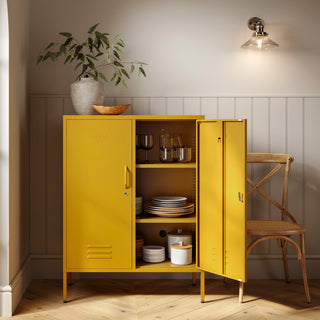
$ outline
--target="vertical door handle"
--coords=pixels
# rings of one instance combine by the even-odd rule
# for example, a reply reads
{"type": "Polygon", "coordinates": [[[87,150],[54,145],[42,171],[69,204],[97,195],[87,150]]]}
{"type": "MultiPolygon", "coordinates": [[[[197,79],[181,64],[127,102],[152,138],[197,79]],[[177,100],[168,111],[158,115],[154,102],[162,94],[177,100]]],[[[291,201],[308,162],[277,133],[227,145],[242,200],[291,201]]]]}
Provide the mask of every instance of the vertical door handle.
{"type": "Polygon", "coordinates": [[[128,189],[130,186],[130,173],[129,169],[127,165],[125,165],[124,168],[124,183],[125,189],[128,189]]]}
{"type": "Polygon", "coordinates": [[[239,192],[238,193],[238,197],[240,202],[243,202],[243,193],[239,192]]]}

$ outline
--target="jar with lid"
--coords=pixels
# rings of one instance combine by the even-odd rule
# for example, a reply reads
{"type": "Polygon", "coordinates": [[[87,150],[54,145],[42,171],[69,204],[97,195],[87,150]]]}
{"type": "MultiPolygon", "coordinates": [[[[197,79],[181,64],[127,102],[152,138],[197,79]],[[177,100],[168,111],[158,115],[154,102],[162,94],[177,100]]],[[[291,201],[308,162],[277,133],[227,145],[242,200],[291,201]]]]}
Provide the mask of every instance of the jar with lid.
{"type": "Polygon", "coordinates": [[[184,244],[192,244],[192,233],[187,231],[183,231],[180,227],[178,230],[172,232],[168,232],[168,257],[171,258],[171,245],[179,243],[181,241],[183,241],[184,244]]]}

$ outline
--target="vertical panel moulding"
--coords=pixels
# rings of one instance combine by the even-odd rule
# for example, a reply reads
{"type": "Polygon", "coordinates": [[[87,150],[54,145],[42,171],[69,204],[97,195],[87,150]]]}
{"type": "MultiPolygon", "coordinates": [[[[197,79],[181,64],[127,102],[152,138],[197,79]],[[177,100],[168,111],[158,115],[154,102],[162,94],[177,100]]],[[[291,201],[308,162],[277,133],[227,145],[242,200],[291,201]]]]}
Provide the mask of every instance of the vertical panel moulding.
{"type": "Polygon", "coordinates": [[[183,98],[179,97],[168,97],[167,100],[167,115],[183,115],[183,98]]]}
{"type": "Polygon", "coordinates": [[[75,115],[77,114],[75,110],[74,109],[70,96],[64,96],[63,99],[63,114],[68,115],[75,115]]]}
{"type": "Polygon", "coordinates": [[[112,106],[116,105],[116,98],[114,97],[108,96],[106,97],[105,95],[104,100],[104,105],[108,106],[112,106]]]}
{"type": "MultiPolygon", "coordinates": [[[[287,131],[287,125],[286,98],[270,98],[270,130],[269,135],[270,139],[269,144],[271,153],[287,153],[287,147],[286,143],[287,139],[286,135],[287,131]]],[[[270,195],[281,204],[282,200],[283,179],[284,169],[283,169],[271,179],[269,187],[270,195]]],[[[281,211],[277,208],[274,205],[270,204],[270,219],[281,219],[281,211]]],[[[280,253],[277,241],[270,241],[270,249],[271,253],[281,254],[280,253]]],[[[270,165],[270,168],[274,167],[274,165],[270,165]]]]}
{"type": "Polygon", "coordinates": [[[320,232],[319,234],[320,216],[319,212],[320,204],[320,151],[319,144],[320,128],[319,124],[320,114],[320,98],[305,98],[304,121],[304,148],[305,154],[304,158],[305,190],[305,199],[304,203],[305,207],[304,209],[305,213],[305,224],[307,228],[306,239],[307,254],[319,254],[320,232]]]}
{"type": "Polygon", "coordinates": [[[153,115],[166,115],[166,102],[165,98],[153,97],[155,98],[150,98],[150,114],[153,115]]]}
{"type": "Polygon", "coordinates": [[[30,98],[30,254],[46,254],[46,98],[34,96],[30,98]]]}
{"type": "MultiPolygon", "coordinates": [[[[303,98],[288,98],[287,103],[287,152],[293,155],[294,160],[291,166],[288,185],[288,194],[287,201],[288,209],[294,216],[300,224],[304,224],[304,191],[303,187],[304,185],[303,168],[304,156],[303,152],[304,148],[303,145],[304,125],[303,98]]],[[[293,248],[289,247],[289,252],[292,253],[295,251],[293,248]]]]}
{"type": "Polygon", "coordinates": [[[205,115],[206,119],[218,119],[217,100],[217,98],[215,97],[210,97],[206,98],[201,98],[201,114],[204,115],[205,115]]]}
{"type": "MultiPolygon", "coordinates": [[[[252,127],[252,152],[269,152],[269,98],[253,98],[252,127]]],[[[269,201],[265,199],[261,196],[255,192],[252,204],[253,206],[253,219],[267,219],[269,215],[269,201]]],[[[262,179],[268,171],[268,165],[258,164],[252,166],[253,181],[258,181],[262,179]]],[[[263,254],[268,253],[269,246],[267,241],[264,241],[253,249],[254,253],[261,253],[263,254]]],[[[263,187],[268,193],[268,184],[266,183],[263,187]]],[[[251,189],[249,185],[248,191],[251,189]]]]}
{"type": "MultiPolygon", "coordinates": [[[[244,97],[242,98],[236,98],[235,101],[235,117],[239,119],[247,119],[247,151],[248,153],[252,152],[252,98],[248,97],[244,97]]],[[[250,198],[247,202],[247,217],[248,219],[252,219],[252,198],[250,198]]],[[[247,168],[249,169],[252,167],[250,166],[247,168]]],[[[247,174],[250,174],[249,170],[247,174]]]]}
{"type": "Polygon", "coordinates": [[[238,119],[247,119],[247,152],[252,152],[252,148],[251,143],[252,145],[252,99],[249,97],[245,97],[241,98],[235,98],[235,117],[238,119]]]}
{"type": "Polygon", "coordinates": [[[188,97],[184,98],[184,109],[185,115],[199,115],[200,113],[200,98],[194,97],[188,97]]]}
{"type": "Polygon", "coordinates": [[[137,97],[132,99],[132,107],[131,105],[133,115],[147,115],[148,113],[148,98],[142,97],[137,97]]]}
{"type": "Polygon", "coordinates": [[[62,187],[63,178],[62,174],[63,170],[63,124],[62,120],[63,110],[63,97],[57,97],[55,98],[47,98],[47,115],[46,119],[47,125],[47,138],[46,142],[47,148],[46,166],[47,170],[47,182],[46,180],[47,198],[46,208],[47,216],[47,253],[52,254],[58,254],[62,253],[62,221],[63,217],[62,196],[63,192],[62,187]]]}
{"type": "Polygon", "coordinates": [[[233,119],[235,115],[234,112],[234,98],[232,97],[229,98],[229,97],[226,98],[224,97],[218,99],[219,107],[219,119],[233,119]]]}

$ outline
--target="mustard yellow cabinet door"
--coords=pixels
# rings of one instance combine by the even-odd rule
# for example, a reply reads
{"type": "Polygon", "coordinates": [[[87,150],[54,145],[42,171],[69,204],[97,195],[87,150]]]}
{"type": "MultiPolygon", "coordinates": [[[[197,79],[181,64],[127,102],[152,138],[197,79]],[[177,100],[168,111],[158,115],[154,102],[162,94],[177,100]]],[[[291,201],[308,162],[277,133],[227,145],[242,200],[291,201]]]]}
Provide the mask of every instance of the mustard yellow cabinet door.
{"type": "Polygon", "coordinates": [[[234,279],[246,281],[246,163],[246,120],[207,120],[198,122],[197,130],[198,138],[198,226],[197,232],[198,236],[198,267],[206,271],[234,279]]]}
{"type": "Polygon", "coordinates": [[[224,274],[224,228],[223,205],[223,145],[222,141],[223,135],[223,127],[221,121],[199,121],[197,126],[198,146],[197,152],[198,172],[197,213],[198,221],[197,225],[198,245],[197,265],[203,270],[220,275],[224,274]]]}
{"type": "Polygon", "coordinates": [[[65,179],[65,229],[66,268],[71,269],[96,269],[119,268],[131,268],[132,254],[131,240],[132,236],[132,161],[133,157],[132,120],[118,120],[96,119],[74,120],[68,119],[65,125],[64,151],[65,179]]]}
{"type": "Polygon", "coordinates": [[[246,153],[247,155],[246,144],[247,139],[246,132],[246,120],[240,121],[225,121],[224,124],[224,214],[225,224],[225,276],[237,280],[246,281],[246,265],[247,261],[246,256],[246,180],[247,175],[246,170],[247,166],[246,161],[246,153]]]}

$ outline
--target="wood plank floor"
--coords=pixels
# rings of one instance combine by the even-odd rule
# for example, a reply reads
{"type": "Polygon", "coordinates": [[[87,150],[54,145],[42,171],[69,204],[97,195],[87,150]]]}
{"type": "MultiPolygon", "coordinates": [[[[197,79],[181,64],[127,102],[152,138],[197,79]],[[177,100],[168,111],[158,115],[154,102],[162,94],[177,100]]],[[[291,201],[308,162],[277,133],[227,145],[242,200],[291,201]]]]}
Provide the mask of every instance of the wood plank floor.
{"type": "Polygon", "coordinates": [[[238,304],[238,283],[233,281],[211,280],[206,280],[206,303],[200,303],[199,283],[195,286],[191,286],[191,280],[76,280],[68,289],[68,303],[62,303],[62,280],[33,280],[18,307],[13,318],[1,318],[5,319],[24,320],[33,319],[56,320],[103,320],[129,320],[133,319],[150,320],[165,320],[169,319],[180,320],[223,319],[233,320],[246,319],[292,319],[296,320],[311,319],[320,319],[320,280],[309,280],[312,303],[307,305],[301,280],[294,280],[289,284],[281,280],[249,280],[245,287],[244,304],[238,304]]]}

